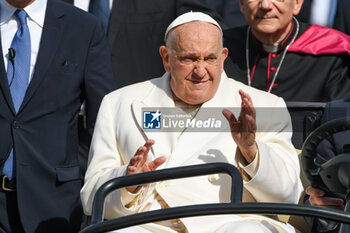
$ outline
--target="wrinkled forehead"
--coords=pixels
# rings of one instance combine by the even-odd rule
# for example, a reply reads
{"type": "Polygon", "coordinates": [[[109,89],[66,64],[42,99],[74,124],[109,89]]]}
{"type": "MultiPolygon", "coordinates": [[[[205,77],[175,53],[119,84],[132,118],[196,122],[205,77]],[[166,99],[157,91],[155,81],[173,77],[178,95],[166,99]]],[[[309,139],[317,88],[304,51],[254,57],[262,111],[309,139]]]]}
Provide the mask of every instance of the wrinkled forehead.
{"type": "Polygon", "coordinates": [[[207,22],[195,21],[184,24],[183,24],[173,29],[172,32],[173,33],[178,36],[188,36],[192,37],[201,36],[205,36],[209,37],[213,36],[222,37],[222,33],[220,29],[215,25],[207,22]]]}
{"type": "Polygon", "coordinates": [[[197,50],[218,50],[222,45],[222,37],[221,32],[215,25],[205,22],[191,22],[179,26],[175,28],[171,33],[169,39],[173,45],[172,48],[180,51],[184,49],[197,50]]]}
{"type": "Polygon", "coordinates": [[[180,25],[174,28],[168,33],[166,43],[167,46],[176,47],[179,49],[180,45],[188,44],[205,43],[210,43],[211,46],[222,46],[222,31],[214,24],[206,22],[198,21],[193,21],[180,25]]]}

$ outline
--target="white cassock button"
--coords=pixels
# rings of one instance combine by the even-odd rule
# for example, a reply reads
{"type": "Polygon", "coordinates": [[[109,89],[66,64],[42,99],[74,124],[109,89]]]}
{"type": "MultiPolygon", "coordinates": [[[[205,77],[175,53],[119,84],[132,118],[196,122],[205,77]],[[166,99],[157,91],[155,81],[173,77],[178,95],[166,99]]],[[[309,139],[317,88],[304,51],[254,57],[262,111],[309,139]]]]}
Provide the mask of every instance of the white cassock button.
{"type": "Polygon", "coordinates": [[[209,176],[208,177],[208,181],[212,183],[218,180],[219,177],[218,174],[214,174],[209,176]]]}

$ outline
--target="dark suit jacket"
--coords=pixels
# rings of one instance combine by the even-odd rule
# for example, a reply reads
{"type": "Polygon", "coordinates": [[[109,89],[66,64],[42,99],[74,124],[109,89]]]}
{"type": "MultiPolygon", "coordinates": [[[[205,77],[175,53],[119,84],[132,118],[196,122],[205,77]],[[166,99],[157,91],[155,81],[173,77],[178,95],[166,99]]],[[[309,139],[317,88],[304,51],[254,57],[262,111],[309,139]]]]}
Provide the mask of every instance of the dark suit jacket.
{"type": "MultiPolygon", "coordinates": [[[[167,27],[177,16],[190,11],[201,11],[209,14],[222,24],[222,19],[208,7],[205,0],[114,0],[111,12],[108,31],[108,37],[112,53],[112,61],[118,85],[118,87],[121,87],[138,82],[161,76],[165,72],[159,52],[159,47],[164,44],[163,38],[167,27]]],[[[73,3],[73,0],[63,0],[65,1],[73,3]]]]}
{"type": "Polygon", "coordinates": [[[350,35],[350,17],[349,13],[350,9],[350,1],[348,0],[338,0],[337,8],[335,17],[334,22],[333,28],[334,28],[343,32],[349,35],[350,35]]]}
{"type": "Polygon", "coordinates": [[[247,25],[247,22],[244,15],[241,13],[240,8],[239,2],[236,0],[206,0],[209,7],[214,10],[223,18],[225,25],[229,28],[237,27],[240,26],[247,25]]]}
{"type": "MultiPolygon", "coordinates": [[[[33,75],[22,104],[17,114],[15,113],[4,67],[3,56],[0,56],[0,150],[0,170],[13,146],[15,157],[18,207],[25,232],[77,232],[80,226],[82,212],[80,200],[80,191],[82,183],[82,176],[78,161],[78,140],[77,119],[82,101],[86,100],[87,119],[88,129],[92,130],[101,99],[107,93],[115,89],[116,85],[110,61],[108,42],[101,26],[94,17],[64,2],[55,0],[48,0],[46,13],[39,51],[33,75]]],[[[0,202],[0,230],[6,215],[5,204],[0,202]]],[[[6,195],[1,191],[0,195],[6,195]]]]}

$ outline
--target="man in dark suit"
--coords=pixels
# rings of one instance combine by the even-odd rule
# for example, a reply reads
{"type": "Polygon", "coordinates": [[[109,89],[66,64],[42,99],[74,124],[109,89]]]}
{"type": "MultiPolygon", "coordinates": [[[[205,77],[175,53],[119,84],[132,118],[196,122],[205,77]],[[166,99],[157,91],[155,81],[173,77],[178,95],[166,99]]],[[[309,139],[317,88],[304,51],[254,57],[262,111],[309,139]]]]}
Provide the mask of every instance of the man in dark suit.
{"type": "MultiPolygon", "coordinates": [[[[317,163],[322,164],[333,158],[335,156],[342,153],[349,152],[350,140],[350,131],[344,131],[333,134],[328,140],[322,141],[317,148],[318,153],[316,159],[317,163]]],[[[329,197],[325,197],[325,192],[319,189],[311,187],[306,188],[306,192],[309,196],[307,201],[312,205],[333,208],[333,209],[344,210],[344,206],[345,204],[343,200],[339,198],[329,197]]],[[[350,97],[343,99],[339,100],[330,102],[326,105],[322,121],[324,123],[333,120],[345,117],[350,116],[350,97]]],[[[314,232],[332,232],[337,229],[338,225],[336,222],[331,222],[313,218],[306,218],[306,219],[312,228],[314,232]]]]}
{"type": "Polygon", "coordinates": [[[79,193],[82,185],[82,175],[78,161],[78,139],[77,120],[82,102],[86,102],[87,127],[92,132],[96,116],[102,97],[107,93],[116,88],[116,84],[111,65],[108,43],[101,25],[96,18],[89,14],[59,0],[0,0],[1,12],[1,22],[0,91],[0,171],[1,177],[0,198],[0,232],[25,232],[30,233],[51,232],[78,232],[80,228],[82,211],[79,193]],[[20,57],[22,50],[18,49],[15,56],[7,53],[10,44],[8,36],[14,37],[15,31],[25,27],[24,25],[28,26],[30,34],[31,48],[29,55],[32,59],[28,85],[23,99],[18,110],[13,99],[17,94],[12,88],[11,77],[15,80],[19,73],[17,69],[24,65],[15,59],[20,57]],[[4,167],[9,162],[9,154],[13,154],[13,178],[9,179],[5,173],[4,167]],[[27,15],[25,24],[17,17],[17,12],[23,12],[27,15]],[[16,73],[12,76],[6,78],[11,62],[16,73]]]}
{"type": "MultiPolygon", "coordinates": [[[[178,16],[189,11],[201,11],[210,15],[220,22],[223,22],[219,15],[211,10],[207,5],[205,0],[117,0],[113,0],[113,4],[111,9],[107,35],[111,48],[113,66],[118,83],[118,87],[121,87],[138,82],[147,80],[153,77],[158,77],[163,75],[164,71],[161,58],[158,52],[159,47],[164,44],[164,34],[168,25],[178,16]]],[[[74,3],[74,0],[63,0],[67,2],[74,3]]]]}

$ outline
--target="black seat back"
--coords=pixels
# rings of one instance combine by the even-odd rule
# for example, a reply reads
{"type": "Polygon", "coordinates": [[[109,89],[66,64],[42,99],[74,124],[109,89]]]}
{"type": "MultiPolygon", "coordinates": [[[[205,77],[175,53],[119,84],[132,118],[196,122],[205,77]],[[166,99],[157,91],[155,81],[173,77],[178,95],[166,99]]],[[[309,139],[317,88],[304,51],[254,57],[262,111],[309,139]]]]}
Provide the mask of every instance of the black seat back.
{"type": "Polygon", "coordinates": [[[293,132],[292,141],[294,146],[298,149],[302,148],[303,143],[309,134],[321,124],[322,117],[326,103],[320,102],[302,102],[296,101],[298,102],[286,102],[291,117],[293,128],[293,132]]]}

